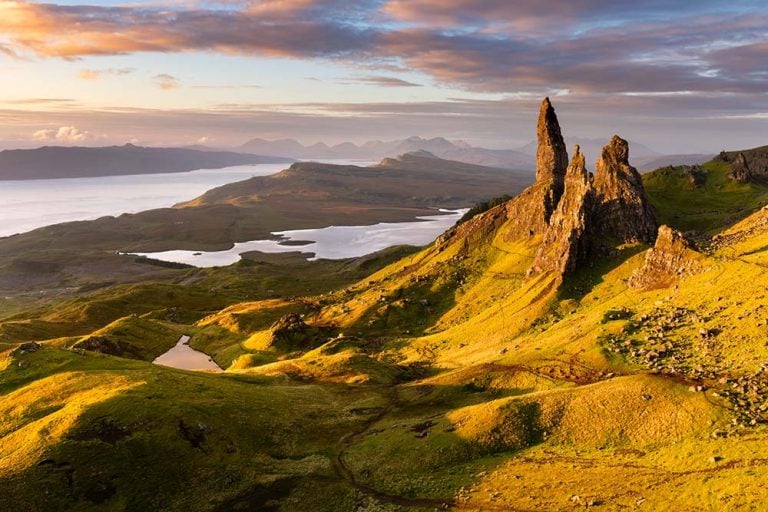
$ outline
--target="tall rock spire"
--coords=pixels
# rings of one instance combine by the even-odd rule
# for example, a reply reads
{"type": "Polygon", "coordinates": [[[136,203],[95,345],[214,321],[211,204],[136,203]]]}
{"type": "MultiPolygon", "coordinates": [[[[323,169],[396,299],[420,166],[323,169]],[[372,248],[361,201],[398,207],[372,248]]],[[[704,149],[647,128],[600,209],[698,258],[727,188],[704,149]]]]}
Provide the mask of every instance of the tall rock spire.
{"type": "Polygon", "coordinates": [[[536,178],[537,182],[549,180],[554,180],[556,188],[561,190],[568,165],[568,156],[566,148],[561,132],[557,117],[548,97],[543,100],[540,109],[537,127],[537,140],[538,144],[536,168],[536,178]]]}
{"type": "Polygon", "coordinates": [[[641,241],[652,245],[656,237],[657,227],[654,210],[648,199],[644,189],[641,176],[634,167],[630,166],[628,160],[629,155],[628,142],[614,134],[609,144],[603,148],[601,156],[596,165],[594,180],[596,200],[594,213],[599,234],[611,238],[620,243],[641,241]]]}
{"type": "Polygon", "coordinates": [[[560,275],[569,274],[576,270],[578,263],[586,258],[589,249],[591,221],[590,214],[592,206],[592,186],[589,174],[585,167],[585,159],[577,144],[573,158],[567,169],[564,180],[564,192],[550,220],[549,225],[528,274],[533,275],[543,272],[554,272],[560,275]]]}

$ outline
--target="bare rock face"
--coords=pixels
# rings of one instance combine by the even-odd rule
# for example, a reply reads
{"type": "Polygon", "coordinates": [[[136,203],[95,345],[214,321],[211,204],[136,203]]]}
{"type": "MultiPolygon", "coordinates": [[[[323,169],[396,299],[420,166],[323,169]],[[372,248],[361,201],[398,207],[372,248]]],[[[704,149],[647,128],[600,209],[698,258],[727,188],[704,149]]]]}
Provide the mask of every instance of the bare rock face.
{"type": "Polygon", "coordinates": [[[575,271],[579,262],[585,260],[590,248],[591,212],[592,206],[593,190],[589,174],[585,166],[584,156],[576,145],[575,153],[565,175],[564,192],[551,218],[542,244],[537,251],[533,265],[528,272],[528,276],[550,271],[562,275],[569,274],[575,271]]]}
{"type": "Polygon", "coordinates": [[[545,98],[540,108],[537,129],[537,140],[538,144],[536,170],[536,181],[555,180],[558,184],[563,184],[568,164],[568,155],[555,112],[550,102],[549,98],[545,98]]]}
{"type": "Polygon", "coordinates": [[[734,160],[731,164],[731,172],[729,175],[730,178],[742,183],[746,183],[750,181],[752,177],[752,174],[748,163],[744,153],[739,152],[736,156],[734,160]]]}
{"type": "Polygon", "coordinates": [[[634,272],[628,283],[631,287],[646,290],[668,287],[681,277],[698,272],[701,268],[701,263],[698,254],[680,232],[663,224],[659,229],[655,245],[647,252],[643,266],[634,272]]]}
{"type": "Polygon", "coordinates": [[[726,163],[731,167],[729,175],[731,179],[741,182],[745,182],[768,183],[768,146],[765,146],[756,148],[744,150],[727,152],[723,151],[713,160],[726,163]]]}
{"type": "Polygon", "coordinates": [[[640,174],[628,162],[629,151],[627,142],[615,134],[609,144],[603,148],[601,156],[597,162],[594,179],[594,186],[596,198],[594,215],[597,234],[610,238],[619,243],[636,242],[654,243],[657,227],[654,211],[645,192],[640,174]]]}

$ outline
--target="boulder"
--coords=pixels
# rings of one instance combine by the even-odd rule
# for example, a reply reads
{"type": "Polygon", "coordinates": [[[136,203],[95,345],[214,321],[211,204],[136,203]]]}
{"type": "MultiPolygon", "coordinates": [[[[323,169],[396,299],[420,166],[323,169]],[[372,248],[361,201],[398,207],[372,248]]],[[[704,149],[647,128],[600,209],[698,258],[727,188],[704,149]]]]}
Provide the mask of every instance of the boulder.
{"type": "Polygon", "coordinates": [[[682,233],[663,224],[659,229],[655,245],[646,254],[643,266],[634,272],[628,283],[630,287],[647,290],[668,287],[683,276],[698,272],[702,269],[701,255],[694,250],[682,233]]]}

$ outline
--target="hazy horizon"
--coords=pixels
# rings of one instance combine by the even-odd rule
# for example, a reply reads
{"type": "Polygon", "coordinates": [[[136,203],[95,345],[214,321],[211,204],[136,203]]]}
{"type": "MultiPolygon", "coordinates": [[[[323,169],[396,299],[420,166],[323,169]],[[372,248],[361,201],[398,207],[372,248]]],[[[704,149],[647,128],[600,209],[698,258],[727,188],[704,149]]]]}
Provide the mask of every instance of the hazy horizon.
{"type": "Polygon", "coordinates": [[[353,3],[330,0],[266,0],[258,1],[146,0],[133,2],[61,0],[57,3],[0,1],[0,62],[6,78],[0,98],[0,146],[17,147],[51,144],[105,145],[131,143],[156,146],[203,144],[230,148],[254,137],[269,139],[295,138],[303,143],[390,140],[412,135],[462,140],[486,148],[517,148],[534,139],[531,122],[543,96],[552,96],[562,120],[564,133],[605,140],[614,132],[664,153],[714,152],[763,145],[768,113],[768,76],[764,65],[768,51],[768,9],[759,1],[646,2],[558,1],[546,3],[451,0],[370,0],[353,3]]]}

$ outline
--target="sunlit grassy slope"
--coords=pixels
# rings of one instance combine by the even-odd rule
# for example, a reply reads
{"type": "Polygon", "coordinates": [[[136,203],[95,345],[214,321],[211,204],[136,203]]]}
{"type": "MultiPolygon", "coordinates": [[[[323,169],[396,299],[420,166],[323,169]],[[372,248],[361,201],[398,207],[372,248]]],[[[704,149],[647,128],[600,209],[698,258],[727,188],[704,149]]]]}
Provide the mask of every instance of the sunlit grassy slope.
{"type": "MultiPolygon", "coordinates": [[[[87,300],[8,319],[0,369],[0,506],[9,510],[361,510],[572,510],[593,505],[601,510],[761,510],[768,499],[768,343],[768,276],[768,215],[761,208],[768,198],[760,186],[735,184],[726,179],[727,170],[708,163],[709,177],[704,187],[688,187],[687,177],[674,170],[652,173],[645,184],[663,222],[717,235],[698,258],[698,273],[678,278],[669,287],[645,291],[628,287],[627,280],[643,263],[647,246],[627,245],[588,264],[562,282],[549,275],[525,277],[540,239],[515,237],[513,220],[498,214],[502,205],[489,210],[423,250],[377,266],[363,280],[341,279],[307,297],[284,292],[238,300],[223,289],[210,294],[211,281],[158,289],[121,310],[116,299],[131,296],[122,289],[97,294],[90,308],[87,300]],[[193,373],[152,366],[148,361],[181,333],[190,334],[192,346],[207,353],[228,370],[221,374],[193,373]],[[89,336],[104,336],[137,349],[122,357],[68,348],[89,336]],[[65,324],[82,314],[77,333],[52,329],[40,347],[18,348],[13,332],[47,333],[44,322],[65,324]],[[163,299],[162,290],[176,294],[172,305],[163,299]]],[[[246,288],[234,273],[227,273],[227,286],[243,294],[246,288]]]]}

